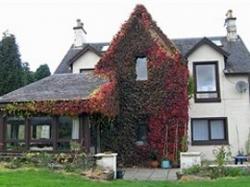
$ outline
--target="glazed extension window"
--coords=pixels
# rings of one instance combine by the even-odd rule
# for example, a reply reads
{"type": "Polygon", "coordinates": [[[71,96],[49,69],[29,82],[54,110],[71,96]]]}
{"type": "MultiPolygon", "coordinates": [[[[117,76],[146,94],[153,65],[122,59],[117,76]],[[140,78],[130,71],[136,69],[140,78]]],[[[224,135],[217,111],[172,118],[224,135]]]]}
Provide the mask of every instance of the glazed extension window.
{"type": "Polygon", "coordinates": [[[53,150],[52,139],[52,131],[51,133],[52,125],[52,118],[50,117],[45,116],[41,117],[37,116],[38,117],[34,117],[30,118],[30,144],[29,146],[31,151],[51,151],[53,150]]]}
{"type": "Polygon", "coordinates": [[[148,80],[148,72],[147,61],[147,57],[143,56],[144,57],[137,57],[136,60],[136,80],[148,80]]]}
{"type": "Polygon", "coordinates": [[[79,140],[79,124],[80,126],[79,118],[73,118],[66,116],[60,116],[58,119],[59,126],[58,127],[58,138],[57,149],[62,151],[63,150],[70,150],[70,143],[73,139],[75,141],[79,140]]]}
{"type": "Polygon", "coordinates": [[[226,144],[228,143],[227,124],[227,118],[192,118],[191,121],[192,141],[192,145],[213,145],[226,144]]]}
{"type": "Polygon", "coordinates": [[[6,141],[6,150],[9,151],[21,151],[25,149],[25,119],[16,117],[8,117],[6,120],[6,135],[5,133],[6,141]]]}
{"type": "Polygon", "coordinates": [[[195,102],[220,102],[220,92],[219,83],[218,66],[218,62],[194,62],[193,65],[194,78],[195,86],[195,102]]]}

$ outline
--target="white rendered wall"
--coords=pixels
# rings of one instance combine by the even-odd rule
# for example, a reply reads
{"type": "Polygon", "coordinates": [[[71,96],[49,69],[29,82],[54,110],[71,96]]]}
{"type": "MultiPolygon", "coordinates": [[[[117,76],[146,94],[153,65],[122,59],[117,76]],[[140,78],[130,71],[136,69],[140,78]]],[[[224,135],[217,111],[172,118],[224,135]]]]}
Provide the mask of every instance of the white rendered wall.
{"type": "Polygon", "coordinates": [[[72,70],[73,73],[80,73],[80,69],[94,69],[96,64],[97,64],[98,60],[99,62],[100,57],[93,52],[91,51],[87,51],[86,53],[79,58],[73,63],[72,70]]]}
{"type": "Polygon", "coordinates": [[[235,89],[235,83],[240,80],[248,82],[247,76],[225,76],[223,72],[225,66],[224,63],[224,57],[213,49],[207,45],[203,45],[190,55],[188,59],[188,66],[191,76],[193,73],[193,62],[198,61],[218,61],[220,89],[221,95],[221,102],[217,103],[194,103],[194,99],[190,99],[189,116],[189,127],[188,131],[189,137],[189,151],[194,152],[202,152],[202,156],[206,159],[210,160],[214,159],[213,150],[217,147],[212,145],[192,146],[191,143],[191,123],[190,125],[191,118],[208,117],[227,117],[228,121],[228,137],[231,148],[233,155],[237,154],[239,148],[245,150],[245,144],[250,128],[250,113],[249,94],[249,90],[245,93],[239,94],[235,89]],[[239,132],[239,137],[237,134],[237,127],[239,132]],[[239,147],[238,144],[238,138],[239,140],[239,147]]]}

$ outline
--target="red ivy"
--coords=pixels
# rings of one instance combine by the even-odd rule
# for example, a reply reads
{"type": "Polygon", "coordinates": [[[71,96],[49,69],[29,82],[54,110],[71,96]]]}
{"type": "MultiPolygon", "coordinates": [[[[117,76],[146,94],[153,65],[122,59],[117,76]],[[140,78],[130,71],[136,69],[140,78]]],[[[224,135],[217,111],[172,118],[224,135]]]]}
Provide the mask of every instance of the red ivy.
{"type": "Polygon", "coordinates": [[[36,101],[20,103],[15,103],[6,105],[2,110],[9,114],[16,115],[20,114],[21,115],[44,114],[51,115],[61,115],[76,116],[83,113],[87,113],[91,114],[96,113],[101,113],[106,116],[113,117],[117,114],[118,110],[118,106],[115,101],[115,81],[111,81],[102,85],[96,90],[92,94],[88,99],[82,100],[70,100],[48,101],[36,101]]]}
{"type": "MultiPolygon", "coordinates": [[[[148,98],[151,102],[144,109],[145,113],[149,114],[149,131],[148,138],[149,144],[148,149],[155,149],[160,155],[160,157],[167,156],[170,160],[175,161],[178,159],[178,153],[181,147],[181,139],[185,134],[186,136],[188,116],[188,96],[187,89],[188,73],[187,66],[182,64],[182,59],[178,50],[171,41],[167,39],[167,38],[152,20],[151,16],[143,5],[137,5],[129,20],[122,25],[121,29],[114,38],[108,50],[100,60],[96,67],[96,72],[107,76],[114,80],[118,77],[116,68],[118,63],[125,63],[125,61],[121,62],[120,54],[124,55],[121,51],[125,50],[119,45],[128,38],[130,30],[133,24],[135,19],[140,23],[151,36],[152,32],[156,33],[159,37],[154,37],[150,46],[146,51],[146,55],[149,60],[148,65],[149,71],[153,70],[153,71],[157,70],[160,72],[165,71],[163,74],[164,77],[159,81],[164,81],[164,86],[158,95],[163,100],[159,103],[156,98],[148,98]]],[[[136,50],[131,44],[131,50],[136,50]]],[[[155,94],[150,97],[157,97],[155,94]]],[[[137,42],[135,38],[132,42],[137,42]]],[[[131,53],[127,53],[126,55],[131,55],[131,53]]],[[[126,93],[130,95],[134,93],[126,93]]]]}
{"type": "MultiPolygon", "coordinates": [[[[176,161],[180,146],[181,138],[186,134],[188,117],[188,96],[187,92],[188,72],[187,67],[181,63],[181,57],[178,50],[174,45],[162,32],[157,26],[144,6],[138,5],[131,15],[129,20],[123,24],[121,29],[114,38],[108,50],[100,60],[95,68],[96,74],[108,76],[110,81],[102,86],[92,94],[90,98],[86,100],[64,101],[44,101],[21,104],[17,104],[9,107],[9,112],[24,111],[28,111],[36,113],[41,113],[59,115],[77,115],[83,113],[94,113],[99,112],[108,116],[113,117],[120,113],[118,105],[125,106],[123,109],[131,108],[127,102],[123,103],[119,103],[122,96],[118,94],[118,83],[122,84],[119,78],[118,63],[125,63],[124,58],[132,54],[138,47],[135,43],[138,38],[128,39],[129,33],[134,24],[142,25],[144,29],[139,30],[144,33],[135,36],[142,37],[139,42],[143,50],[146,45],[146,54],[149,60],[148,65],[149,71],[158,71],[164,77],[160,77],[159,80],[152,83],[162,86],[160,91],[156,94],[153,89],[154,95],[149,95],[142,101],[150,101],[147,105],[143,107],[144,112],[149,115],[149,129],[148,140],[149,146],[146,146],[145,149],[155,149],[159,153],[161,157],[166,156],[171,160],[176,161]],[[130,45],[129,51],[125,51],[121,43],[125,43],[125,46],[130,45]],[[156,37],[152,37],[152,31],[156,37]]],[[[123,125],[131,125],[133,113],[127,113],[125,110],[124,115],[131,120],[123,119],[123,125]]],[[[123,90],[120,91],[127,97],[132,93],[127,93],[123,90]]],[[[118,148],[125,143],[123,142],[118,143],[118,148]]],[[[128,136],[124,131],[121,135],[128,136]]],[[[126,149],[121,151],[126,154],[126,149]]],[[[141,99],[139,95],[137,99],[139,101],[141,99]]],[[[124,137],[128,139],[133,137],[124,137]]],[[[150,80],[147,84],[149,85],[150,80]]]]}

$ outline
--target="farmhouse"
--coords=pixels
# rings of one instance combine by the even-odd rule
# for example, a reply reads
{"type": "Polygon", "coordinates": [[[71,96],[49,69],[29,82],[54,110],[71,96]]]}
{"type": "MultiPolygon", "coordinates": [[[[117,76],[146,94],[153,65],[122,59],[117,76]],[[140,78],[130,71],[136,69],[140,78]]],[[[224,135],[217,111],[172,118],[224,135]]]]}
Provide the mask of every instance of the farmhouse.
{"type": "Polygon", "coordinates": [[[138,4],[128,20],[110,43],[88,43],[85,39],[86,32],[81,21],[77,19],[77,26],[73,28],[75,33],[75,40],[53,75],[0,97],[1,108],[0,125],[0,151],[65,151],[70,150],[70,141],[78,141],[86,151],[93,153],[103,151],[113,151],[118,152],[120,161],[126,164],[138,164],[148,159],[150,153],[155,153],[159,159],[166,157],[177,163],[180,151],[201,151],[206,159],[213,159],[213,149],[221,145],[231,145],[233,155],[245,148],[245,144],[248,138],[250,117],[249,90],[250,54],[236,30],[236,18],[232,16],[232,11],[228,12],[225,22],[227,32],[225,36],[204,37],[198,38],[169,39],[154,22],[144,6],[138,4]],[[188,75],[193,79],[194,87],[192,97],[188,97],[188,75]]]}

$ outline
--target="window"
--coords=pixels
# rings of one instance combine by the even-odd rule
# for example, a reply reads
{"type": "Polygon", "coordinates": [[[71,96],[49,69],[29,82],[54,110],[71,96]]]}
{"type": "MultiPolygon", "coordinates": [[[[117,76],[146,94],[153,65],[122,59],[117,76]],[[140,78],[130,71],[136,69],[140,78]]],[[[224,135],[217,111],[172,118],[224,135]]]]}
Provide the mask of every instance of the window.
{"type": "Polygon", "coordinates": [[[65,116],[62,116],[58,118],[58,141],[57,148],[60,150],[65,150],[70,149],[70,141],[73,140],[79,140],[79,118],[73,118],[65,116]]]}
{"type": "Polygon", "coordinates": [[[108,50],[107,49],[109,48],[109,45],[104,45],[101,50],[102,51],[104,52],[108,50]]]}
{"type": "Polygon", "coordinates": [[[7,119],[7,132],[6,139],[9,140],[24,140],[25,137],[24,136],[25,120],[21,118],[16,118],[12,117],[7,119]]]}
{"type": "Polygon", "coordinates": [[[31,131],[30,150],[35,151],[52,151],[53,149],[52,141],[51,139],[52,135],[51,131],[52,127],[52,118],[50,117],[34,117],[30,118],[31,131]]]}
{"type": "Polygon", "coordinates": [[[192,145],[204,145],[223,144],[227,144],[228,142],[227,129],[227,119],[225,118],[200,118],[196,119],[192,119],[191,121],[192,141],[192,145]]]}
{"type": "Polygon", "coordinates": [[[52,119],[48,117],[35,117],[31,118],[31,139],[33,140],[46,139],[50,139],[51,137],[51,127],[52,119]]]}
{"type": "Polygon", "coordinates": [[[80,68],[79,73],[89,72],[93,72],[94,69],[90,68],[86,69],[81,69],[80,68]]]}
{"type": "Polygon", "coordinates": [[[219,84],[218,67],[218,63],[216,62],[194,62],[194,71],[195,91],[195,102],[220,102],[220,95],[219,84]]]}
{"type": "Polygon", "coordinates": [[[139,116],[139,119],[137,124],[136,135],[136,144],[138,145],[142,145],[146,143],[147,142],[147,138],[148,128],[147,120],[146,116],[142,115],[144,116],[139,116]]]}
{"type": "Polygon", "coordinates": [[[147,58],[145,57],[137,57],[136,60],[136,80],[147,80],[148,78],[147,62],[147,58]]]}
{"type": "Polygon", "coordinates": [[[223,46],[221,41],[219,40],[212,40],[212,42],[216,45],[221,47],[222,46],[223,46]]]}
{"type": "Polygon", "coordinates": [[[6,150],[9,151],[21,151],[25,149],[25,121],[23,118],[9,117],[6,120],[6,150]]]}

